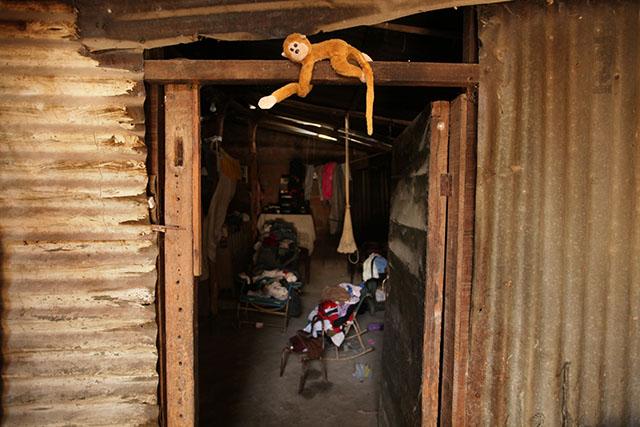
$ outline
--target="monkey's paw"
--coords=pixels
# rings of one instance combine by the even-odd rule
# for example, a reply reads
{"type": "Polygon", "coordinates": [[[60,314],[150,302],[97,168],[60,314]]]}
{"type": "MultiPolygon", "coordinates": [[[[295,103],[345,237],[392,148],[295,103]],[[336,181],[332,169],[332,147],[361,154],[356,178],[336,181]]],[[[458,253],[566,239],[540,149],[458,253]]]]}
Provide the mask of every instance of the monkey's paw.
{"type": "Polygon", "coordinates": [[[362,72],[360,76],[360,80],[362,83],[366,83],[366,80],[364,72],[362,72]]]}
{"type": "Polygon", "coordinates": [[[269,109],[273,107],[276,104],[277,100],[275,96],[271,95],[260,98],[258,105],[261,109],[269,109]]]}

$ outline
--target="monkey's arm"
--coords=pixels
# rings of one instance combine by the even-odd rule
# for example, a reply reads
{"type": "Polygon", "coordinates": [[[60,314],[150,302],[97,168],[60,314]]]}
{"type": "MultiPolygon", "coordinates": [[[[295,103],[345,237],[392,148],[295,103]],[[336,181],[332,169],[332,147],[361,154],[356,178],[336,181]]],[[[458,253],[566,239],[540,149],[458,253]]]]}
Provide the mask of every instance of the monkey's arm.
{"type": "Polygon", "coordinates": [[[313,72],[314,64],[316,62],[310,61],[312,62],[305,63],[302,67],[300,71],[299,78],[299,84],[297,93],[299,97],[304,97],[312,90],[312,85],[310,84],[313,72]]]}
{"type": "Polygon", "coordinates": [[[299,83],[290,83],[273,92],[271,95],[263,97],[259,100],[258,104],[261,109],[270,109],[277,103],[282,101],[295,94],[301,97],[305,97],[311,90],[312,86],[310,83],[313,70],[313,63],[309,63],[302,66],[299,76],[299,83]]]}
{"type": "Polygon", "coordinates": [[[273,92],[271,95],[263,97],[259,100],[258,105],[261,109],[269,109],[273,107],[276,103],[280,102],[285,99],[298,92],[299,84],[297,83],[290,83],[286,85],[273,92]]]}

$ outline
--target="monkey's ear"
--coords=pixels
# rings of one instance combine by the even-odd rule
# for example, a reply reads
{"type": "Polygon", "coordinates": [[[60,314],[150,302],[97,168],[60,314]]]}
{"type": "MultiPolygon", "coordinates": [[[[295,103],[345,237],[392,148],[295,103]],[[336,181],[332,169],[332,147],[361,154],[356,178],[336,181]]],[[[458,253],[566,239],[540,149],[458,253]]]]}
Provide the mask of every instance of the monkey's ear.
{"type": "Polygon", "coordinates": [[[285,53],[286,52],[281,52],[281,56],[285,57],[286,58],[287,57],[285,53]]]}
{"type": "Polygon", "coordinates": [[[306,40],[307,39],[306,35],[302,34],[301,33],[301,37],[306,40]]]}

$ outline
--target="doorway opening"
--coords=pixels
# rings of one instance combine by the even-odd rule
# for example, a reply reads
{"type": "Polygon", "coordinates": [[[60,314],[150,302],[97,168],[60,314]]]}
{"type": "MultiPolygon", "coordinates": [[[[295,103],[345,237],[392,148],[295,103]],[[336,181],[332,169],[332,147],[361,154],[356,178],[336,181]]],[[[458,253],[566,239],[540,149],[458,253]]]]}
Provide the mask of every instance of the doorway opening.
{"type": "MultiPolygon", "coordinates": [[[[442,369],[447,343],[444,323],[429,323],[429,310],[442,318],[443,302],[428,301],[427,287],[440,286],[441,297],[450,289],[444,282],[448,226],[460,223],[448,221],[446,203],[467,184],[449,172],[451,103],[472,105],[466,95],[470,81],[447,88],[378,74],[387,84],[377,85],[373,136],[365,135],[363,85],[316,85],[305,99],[294,97],[266,112],[256,108],[258,99],[278,87],[261,81],[234,81],[234,68],[230,67],[225,81],[185,83],[184,76],[154,83],[163,83],[165,128],[162,160],[158,155],[159,196],[164,202],[157,221],[164,229],[164,283],[160,283],[159,317],[164,324],[160,345],[165,380],[160,394],[169,419],[189,417],[189,403],[170,412],[176,391],[183,401],[193,401],[193,417],[203,424],[224,420],[227,425],[276,424],[290,423],[301,425],[350,419],[353,425],[365,425],[394,418],[405,408],[384,403],[385,393],[390,400],[407,398],[415,410],[408,417],[424,418],[426,399],[408,395],[430,389],[428,399],[435,399],[436,418],[444,409],[440,397],[447,391],[446,369],[442,369]],[[302,388],[298,359],[291,356],[283,376],[279,376],[282,352],[290,337],[308,324],[309,315],[324,298],[325,288],[345,283],[359,286],[366,278],[365,262],[373,252],[388,263],[388,289],[380,281],[354,313],[363,335],[353,340],[337,343],[342,359],[328,365],[328,381],[323,380],[321,366],[312,364],[302,388]],[[336,210],[336,183],[344,177],[346,114],[349,118],[351,217],[359,252],[350,259],[336,252],[343,226],[344,208],[336,210]],[[267,286],[248,289],[275,269],[286,276],[276,282],[287,290],[286,307],[243,301],[249,295],[263,298],[267,286]],[[193,316],[192,336],[183,334],[180,323],[193,316]],[[437,248],[440,264],[429,265],[428,248],[437,248]],[[189,207],[190,226],[179,223],[185,217],[184,205],[189,207]],[[439,139],[444,160],[432,151],[439,139]],[[192,289],[185,287],[190,275],[198,276],[192,289]],[[280,230],[279,219],[294,226],[280,230]],[[184,299],[190,292],[194,296],[188,308],[184,299]],[[189,356],[187,340],[193,340],[193,353],[189,356]],[[311,185],[305,186],[305,175],[311,173],[311,185]],[[413,358],[409,368],[402,367],[407,358],[413,358]],[[263,305],[261,312],[245,310],[263,305]],[[425,365],[427,358],[437,371],[425,365]],[[275,246],[275,253],[262,249],[275,246]]],[[[149,53],[149,57],[169,61],[178,57],[221,60],[230,66],[245,58],[261,59],[280,51],[281,41],[244,43],[203,42],[149,53]]],[[[357,46],[375,59],[399,61],[403,56],[384,45],[357,46]]],[[[370,39],[372,29],[365,28],[318,36],[322,38],[338,37],[349,41],[370,39]]],[[[468,132],[466,123],[456,123],[458,136],[468,132]]],[[[451,340],[459,318],[451,316],[451,340]]],[[[434,59],[415,53],[418,62],[434,59]]],[[[382,30],[384,40],[394,31],[382,30]]],[[[342,331],[332,326],[327,335],[342,331]]],[[[455,259],[456,241],[450,245],[455,259]]]]}

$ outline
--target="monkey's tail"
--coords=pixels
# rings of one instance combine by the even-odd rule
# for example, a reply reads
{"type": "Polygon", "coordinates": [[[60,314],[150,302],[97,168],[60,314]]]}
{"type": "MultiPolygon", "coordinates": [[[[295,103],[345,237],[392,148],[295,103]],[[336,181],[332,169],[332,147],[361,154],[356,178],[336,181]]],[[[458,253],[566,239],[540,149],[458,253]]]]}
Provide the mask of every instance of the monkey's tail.
{"type": "Polygon", "coordinates": [[[373,114],[374,92],[374,87],[373,72],[368,63],[367,66],[368,69],[364,70],[367,88],[366,97],[366,109],[367,131],[368,135],[372,135],[373,131],[373,114]]]}
{"type": "Polygon", "coordinates": [[[365,76],[365,80],[367,88],[366,95],[366,110],[365,112],[367,124],[367,131],[368,135],[372,135],[373,131],[373,115],[374,93],[374,78],[372,69],[367,59],[361,52],[354,48],[352,48],[352,55],[356,60],[362,69],[365,76]]]}

